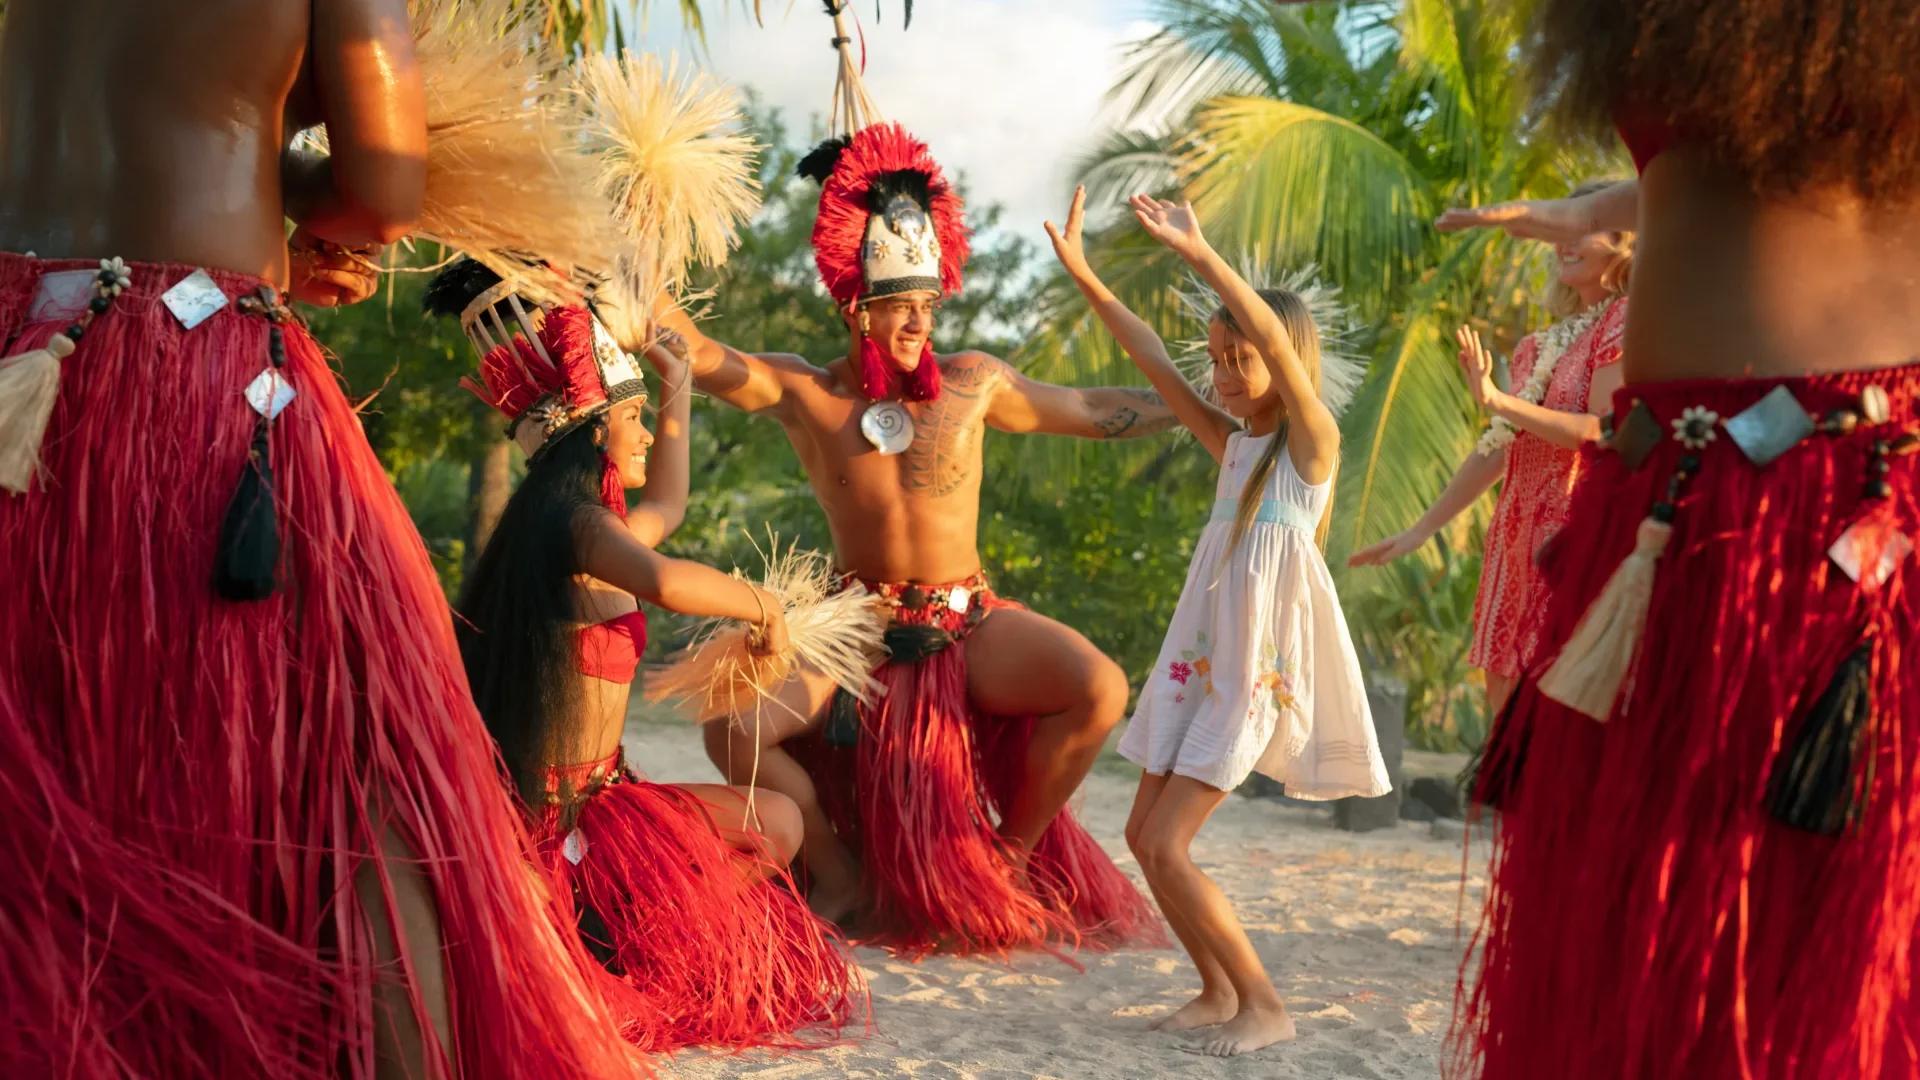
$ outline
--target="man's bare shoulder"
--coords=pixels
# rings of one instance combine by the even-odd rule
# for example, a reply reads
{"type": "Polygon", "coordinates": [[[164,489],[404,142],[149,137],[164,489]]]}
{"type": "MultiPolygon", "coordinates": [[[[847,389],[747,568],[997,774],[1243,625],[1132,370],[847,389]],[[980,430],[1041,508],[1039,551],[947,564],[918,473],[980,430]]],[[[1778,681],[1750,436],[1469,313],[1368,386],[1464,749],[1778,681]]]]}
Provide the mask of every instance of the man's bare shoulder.
{"type": "Polygon", "coordinates": [[[964,350],[956,353],[936,355],[936,361],[941,368],[943,386],[960,389],[985,389],[1005,378],[1011,370],[1004,361],[990,354],[976,350],[964,350]]]}
{"type": "Polygon", "coordinates": [[[772,374],[788,392],[828,395],[840,395],[839,383],[833,372],[827,368],[814,364],[801,355],[787,353],[753,353],[754,358],[772,374]]]}

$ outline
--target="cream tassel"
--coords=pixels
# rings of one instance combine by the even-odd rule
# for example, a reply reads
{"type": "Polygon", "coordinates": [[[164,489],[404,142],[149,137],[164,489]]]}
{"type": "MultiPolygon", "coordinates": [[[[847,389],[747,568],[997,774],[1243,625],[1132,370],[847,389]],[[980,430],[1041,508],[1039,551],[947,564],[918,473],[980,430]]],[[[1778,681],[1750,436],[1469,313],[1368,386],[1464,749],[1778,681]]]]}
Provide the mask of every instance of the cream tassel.
{"type": "Polygon", "coordinates": [[[40,467],[39,452],[58,393],[61,361],[74,352],[75,342],[64,332],[57,333],[42,347],[0,361],[0,486],[14,494],[24,494],[40,467]]]}
{"type": "Polygon", "coordinates": [[[1674,527],[1649,516],[1639,526],[1635,549],[1614,573],[1599,596],[1584,615],[1556,661],[1539,682],[1541,693],[1601,723],[1607,721],[1635,656],[1644,631],[1658,559],[1669,543],[1674,527]]]}

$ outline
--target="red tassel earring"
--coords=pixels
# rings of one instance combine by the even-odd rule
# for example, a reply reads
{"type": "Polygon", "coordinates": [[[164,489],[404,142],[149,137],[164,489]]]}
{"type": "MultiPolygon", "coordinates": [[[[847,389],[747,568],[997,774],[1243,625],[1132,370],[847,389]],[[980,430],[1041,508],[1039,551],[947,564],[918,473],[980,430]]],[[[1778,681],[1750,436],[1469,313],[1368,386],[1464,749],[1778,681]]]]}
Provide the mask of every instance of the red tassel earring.
{"type": "Polygon", "coordinates": [[[942,388],[941,374],[932,345],[929,341],[923,348],[920,363],[906,378],[907,385],[903,396],[912,401],[929,401],[938,397],[942,388]]]}
{"type": "Polygon", "coordinates": [[[890,360],[871,338],[863,336],[861,340],[861,376],[863,393],[871,400],[879,401],[891,398],[895,389],[895,372],[890,360]]]}
{"type": "Polygon", "coordinates": [[[604,467],[601,488],[601,500],[610,510],[624,518],[628,510],[625,487],[618,468],[614,461],[603,454],[604,467]]]}

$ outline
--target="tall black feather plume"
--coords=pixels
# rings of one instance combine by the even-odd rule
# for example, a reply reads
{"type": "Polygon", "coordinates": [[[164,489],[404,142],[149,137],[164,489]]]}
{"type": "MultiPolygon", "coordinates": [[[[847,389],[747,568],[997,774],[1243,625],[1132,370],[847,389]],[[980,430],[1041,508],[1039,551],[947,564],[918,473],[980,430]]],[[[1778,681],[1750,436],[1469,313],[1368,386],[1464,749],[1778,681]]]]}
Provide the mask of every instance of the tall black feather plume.
{"type": "Polygon", "coordinates": [[[476,297],[502,280],[496,272],[478,261],[464,257],[451,264],[429,279],[422,296],[422,307],[427,314],[458,318],[476,297]]]}
{"type": "Polygon", "coordinates": [[[798,163],[795,170],[797,175],[810,179],[824,186],[841,156],[851,144],[850,136],[836,136],[823,141],[805,155],[798,163]]]}
{"type": "Polygon", "coordinates": [[[925,172],[902,170],[876,175],[871,182],[867,196],[868,210],[873,213],[882,213],[895,196],[904,194],[912,198],[919,207],[930,212],[931,205],[930,180],[925,172]]]}

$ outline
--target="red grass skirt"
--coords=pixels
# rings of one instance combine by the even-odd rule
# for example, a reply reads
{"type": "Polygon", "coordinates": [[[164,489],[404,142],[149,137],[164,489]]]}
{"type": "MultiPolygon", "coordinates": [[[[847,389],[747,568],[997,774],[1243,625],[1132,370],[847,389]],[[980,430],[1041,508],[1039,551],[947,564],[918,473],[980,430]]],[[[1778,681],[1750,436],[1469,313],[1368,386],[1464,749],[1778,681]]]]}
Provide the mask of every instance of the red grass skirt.
{"type": "MultiPolygon", "coordinates": [[[[353,877],[367,867],[389,882],[379,837],[391,829],[418,855],[439,907],[456,1052],[462,1077],[629,1077],[633,1055],[583,977],[592,963],[531,871],[530,848],[467,690],[448,612],[424,550],[316,344],[296,327],[286,333],[286,376],[300,395],[271,427],[275,498],[283,535],[282,592],[261,603],[224,602],[211,589],[220,527],[256,425],[241,390],[267,366],[268,323],[229,308],[185,332],[158,298],[191,268],[136,264],[132,283],[62,365],[60,393],[41,452],[47,472],[25,496],[0,496],[0,889],[0,1076],[200,1077],[293,1079],[372,1076],[375,957],[353,877]]],[[[97,266],[0,255],[0,332],[9,355],[37,347],[69,320],[27,321],[42,272],[97,266]]],[[[255,279],[214,273],[229,298],[254,290],[255,279]]]]}
{"type": "MultiPolygon", "coordinates": [[[[1680,500],[1671,541],[1658,563],[1645,638],[1610,722],[1600,725],[1541,696],[1529,678],[1502,727],[1509,783],[1481,936],[1480,972],[1466,981],[1456,1020],[1455,1072],[1490,1078],[1904,1078],[1920,1075],[1920,1018],[1911,984],[1920,899],[1920,668],[1904,662],[1916,642],[1920,564],[1908,556],[1890,581],[1867,593],[1828,559],[1828,548],[1853,521],[1883,514],[1911,537],[1920,532],[1914,457],[1892,457],[1891,497],[1863,499],[1871,443],[1917,426],[1920,365],[1787,380],[1696,381],[1631,385],[1615,395],[1616,416],[1643,398],[1665,432],[1686,407],[1703,406],[1728,419],[1783,382],[1815,416],[1853,403],[1865,386],[1880,385],[1892,396],[1892,423],[1844,437],[1814,435],[1768,466],[1755,467],[1721,431],[1680,500]],[[1880,629],[1868,812],[1857,831],[1831,838],[1781,825],[1764,806],[1766,783],[1817,698],[1870,623],[1880,629]]],[[[1555,588],[1538,676],[1635,543],[1636,530],[1687,450],[1668,437],[1637,472],[1611,452],[1590,450],[1569,519],[1547,560],[1555,588]]]]}
{"type": "Polygon", "coordinates": [[[706,806],[687,792],[637,777],[617,754],[601,762],[554,771],[550,787],[585,792],[568,826],[560,805],[549,805],[538,831],[544,861],[576,906],[583,936],[604,962],[602,986],[635,1045],[657,1053],[700,1044],[731,1048],[819,1046],[838,1038],[843,1028],[866,1017],[869,1006],[864,982],[845,944],[799,900],[783,867],[764,880],[748,879],[747,856],[726,845],[706,806]]]}
{"type": "MultiPolygon", "coordinates": [[[[1021,607],[990,592],[981,574],[962,583],[921,587],[933,599],[918,611],[895,608],[895,623],[938,626],[957,636],[952,645],[917,663],[888,662],[874,673],[887,692],[862,709],[857,747],[829,746],[824,731],[792,746],[808,766],[833,826],[859,853],[867,888],[874,899],[870,932],[860,943],[882,945],[909,959],[933,953],[1000,954],[1022,949],[1109,948],[1131,943],[1164,944],[1163,929],[1150,904],[1068,810],[1061,813],[1044,833],[1031,855],[1025,883],[1013,873],[994,824],[1024,778],[1026,754],[1036,719],[986,716],[968,703],[965,635],[978,620],[950,610],[944,599],[955,585],[971,589],[970,613],[1021,607]]],[[[869,589],[898,600],[908,586],[868,584],[869,589]]]]}

